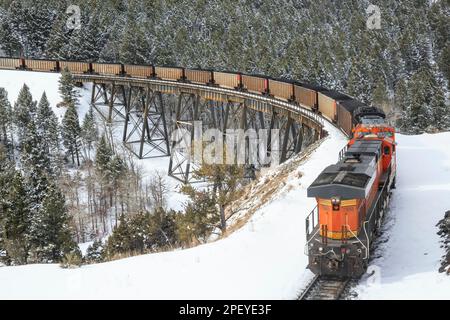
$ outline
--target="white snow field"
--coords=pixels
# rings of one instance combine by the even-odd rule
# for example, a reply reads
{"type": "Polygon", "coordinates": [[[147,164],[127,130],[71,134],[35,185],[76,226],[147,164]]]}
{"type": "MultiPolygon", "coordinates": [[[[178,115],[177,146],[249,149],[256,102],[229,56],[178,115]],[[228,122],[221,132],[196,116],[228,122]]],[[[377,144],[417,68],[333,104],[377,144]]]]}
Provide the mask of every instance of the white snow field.
{"type": "MultiPolygon", "coordinates": [[[[146,255],[73,269],[63,269],[56,265],[30,265],[14,267],[0,267],[0,299],[240,299],[295,299],[312,277],[312,273],[306,270],[307,258],[304,254],[305,234],[304,218],[315,207],[315,200],[306,197],[306,190],[324,167],[337,161],[338,153],[346,142],[346,138],[336,129],[326,122],[326,128],[330,134],[305,162],[290,174],[286,184],[278,195],[254,214],[244,226],[226,238],[190,249],[146,255]]],[[[384,256],[372,262],[380,268],[376,275],[368,279],[375,284],[367,284],[364,279],[356,289],[360,299],[393,298],[450,298],[450,279],[438,273],[439,260],[444,251],[440,248],[435,226],[437,222],[450,207],[450,133],[432,135],[410,136],[398,136],[398,179],[383,237],[388,240],[376,250],[384,256]]],[[[52,106],[58,102],[57,85],[58,75],[10,71],[0,71],[0,87],[5,86],[14,101],[23,81],[30,85],[35,100],[45,87],[52,106]]],[[[152,166],[152,160],[144,160],[146,166],[152,166]]]]}
{"type": "Polygon", "coordinates": [[[443,218],[446,211],[450,209],[450,132],[431,135],[427,134],[412,136],[397,135],[398,155],[397,187],[394,191],[391,199],[390,210],[385,220],[384,233],[375,254],[380,257],[373,260],[371,265],[379,268],[373,279],[369,278],[368,283],[363,280],[356,290],[360,299],[450,299],[450,277],[438,272],[440,259],[445,251],[438,245],[439,239],[436,226],[437,222],[443,218]]]}

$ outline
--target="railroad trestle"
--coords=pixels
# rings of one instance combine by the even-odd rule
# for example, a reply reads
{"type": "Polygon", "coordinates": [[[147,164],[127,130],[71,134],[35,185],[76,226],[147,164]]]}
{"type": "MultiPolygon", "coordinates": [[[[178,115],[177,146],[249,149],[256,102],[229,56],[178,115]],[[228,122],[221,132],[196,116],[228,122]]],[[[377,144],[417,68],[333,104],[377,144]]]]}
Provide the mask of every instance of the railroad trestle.
{"type": "MultiPolygon", "coordinates": [[[[84,75],[76,74],[74,80],[81,83],[92,83],[91,104],[108,125],[123,124],[123,134],[122,141],[127,148],[140,159],[159,157],[170,157],[168,175],[184,183],[196,182],[192,174],[200,165],[201,160],[193,156],[193,148],[204,142],[201,135],[206,129],[219,129],[225,138],[228,132],[235,130],[253,130],[259,139],[266,139],[265,155],[259,157],[269,158],[275,155],[279,157],[278,162],[284,162],[321,137],[322,131],[322,124],[318,116],[313,113],[303,113],[291,108],[290,103],[276,100],[270,97],[209,86],[194,85],[187,83],[158,80],[111,77],[96,75],[84,75]],[[201,123],[201,133],[195,131],[195,123],[201,123]],[[280,140],[275,143],[274,139],[280,140]]],[[[265,159],[260,159],[259,165],[246,165],[249,176],[254,176],[254,171],[266,165],[265,159]]],[[[247,154],[250,147],[251,137],[247,137],[247,154]]]]}

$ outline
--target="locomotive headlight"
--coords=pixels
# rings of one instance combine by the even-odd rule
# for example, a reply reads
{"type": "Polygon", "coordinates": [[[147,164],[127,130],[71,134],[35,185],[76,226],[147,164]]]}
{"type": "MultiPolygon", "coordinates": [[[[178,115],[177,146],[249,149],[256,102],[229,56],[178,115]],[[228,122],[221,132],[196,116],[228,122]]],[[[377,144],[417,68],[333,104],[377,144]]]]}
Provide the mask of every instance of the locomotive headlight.
{"type": "Polygon", "coordinates": [[[334,211],[338,211],[340,207],[341,202],[341,198],[339,197],[332,197],[331,200],[332,207],[334,211]]]}
{"type": "Polygon", "coordinates": [[[318,249],[321,253],[323,251],[323,247],[319,247],[318,249]]]}
{"type": "Polygon", "coordinates": [[[331,203],[334,205],[340,205],[341,201],[340,197],[332,197],[331,199],[331,203]]]}

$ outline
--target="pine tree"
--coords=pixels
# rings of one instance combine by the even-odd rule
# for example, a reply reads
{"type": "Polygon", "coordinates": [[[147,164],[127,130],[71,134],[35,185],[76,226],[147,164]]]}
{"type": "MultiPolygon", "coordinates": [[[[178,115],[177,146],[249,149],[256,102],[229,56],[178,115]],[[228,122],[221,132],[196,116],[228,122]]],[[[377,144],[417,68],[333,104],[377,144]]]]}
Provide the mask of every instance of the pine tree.
{"type": "Polygon", "coordinates": [[[60,136],[60,132],[58,120],[49,103],[45,92],[44,92],[38,105],[37,112],[36,123],[37,135],[41,138],[42,146],[43,150],[48,154],[50,161],[51,168],[51,172],[55,172],[60,171],[61,164],[60,153],[61,149],[60,136]]]}
{"type": "MultiPolygon", "coordinates": [[[[103,202],[103,205],[106,211],[107,203],[107,198],[109,198],[109,207],[113,206],[114,189],[114,185],[118,185],[118,177],[120,176],[120,172],[122,172],[122,165],[120,161],[115,163],[112,161],[116,158],[114,153],[106,140],[105,134],[104,136],[103,134],[98,144],[95,162],[95,167],[101,186],[103,202]]],[[[116,212],[116,222],[117,220],[117,210],[116,212]]]]}
{"type": "Polygon", "coordinates": [[[378,107],[385,111],[389,118],[389,116],[392,111],[390,106],[388,97],[387,96],[387,90],[386,85],[384,79],[379,79],[375,84],[373,94],[373,104],[378,107]]]}
{"type": "Polygon", "coordinates": [[[412,76],[409,88],[410,105],[407,107],[406,118],[406,123],[409,131],[416,134],[423,132],[423,131],[431,129],[433,119],[433,107],[431,104],[435,88],[434,79],[430,66],[423,66],[412,76]]]}
{"type": "Polygon", "coordinates": [[[14,163],[8,158],[6,149],[3,144],[0,144],[0,186],[2,186],[0,189],[0,222],[2,215],[2,205],[6,203],[7,193],[14,174],[14,163]]]}
{"type": "Polygon", "coordinates": [[[113,152],[106,139],[105,135],[102,135],[99,142],[98,141],[97,150],[95,164],[96,164],[96,168],[102,176],[107,177],[109,176],[110,168],[110,164],[113,157],[113,152]]]}
{"type": "Polygon", "coordinates": [[[48,154],[45,150],[42,138],[37,132],[34,120],[32,120],[28,126],[26,134],[23,141],[21,157],[21,164],[27,183],[29,190],[29,198],[31,210],[36,213],[41,208],[43,199],[45,197],[52,174],[52,171],[50,167],[50,159],[48,154]]]}
{"type": "Polygon", "coordinates": [[[98,263],[103,262],[104,258],[104,246],[101,240],[96,239],[93,243],[93,244],[89,246],[86,252],[86,261],[89,263],[98,263]]]}
{"type": "Polygon", "coordinates": [[[77,245],[72,238],[72,231],[70,225],[71,219],[67,212],[64,196],[55,184],[50,184],[46,194],[42,202],[42,207],[33,218],[32,232],[31,233],[33,246],[32,251],[34,261],[41,262],[55,262],[60,261],[67,254],[77,251],[77,245]]]}
{"type": "Polygon", "coordinates": [[[63,101],[63,105],[69,108],[71,105],[76,106],[77,106],[78,102],[78,98],[79,96],[77,91],[74,85],[74,82],[73,77],[70,71],[66,68],[62,70],[61,75],[59,82],[59,91],[61,95],[63,101]]]}
{"type": "Polygon", "coordinates": [[[122,214],[120,217],[118,226],[114,228],[112,235],[108,239],[105,250],[106,255],[110,258],[117,254],[131,252],[132,248],[131,241],[131,232],[128,223],[128,219],[122,214]]]}
{"type": "Polygon", "coordinates": [[[112,206],[114,201],[115,208],[115,212],[116,220],[117,222],[117,196],[118,190],[123,182],[126,171],[126,166],[124,161],[119,155],[114,155],[109,163],[109,167],[110,167],[109,171],[110,177],[107,179],[109,180],[108,187],[110,194],[110,205],[112,206]]]}
{"type": "Polygon", "coordinates": [[[28,255],[30,247],[31,212],[28,192],[23,178],[19,171],[17,171],[13,179],[6,197],[6,202],[4,205],[4,216],[3,221],[4,231],[3,240],[6,251],[8,257],[9,263],[14,265],[27,263],[28,255]]]}
{"type": "Polygon", "coordinates": [[[9,8],[9,24],[12,30],[12,33],[21,45],[25,56],[30,57],[40,57],[50,34],[51,28],[55,18],[55,12],[49,8],[46,1],[36,0],[33,5],[29,5],[20,1],[13,1],[9,8]]]}
{"type": "Polygon", "coordinates": [[[92,107],[91,107],[88,112],[87,112],[83,121],[81,134],[83,142],[85,146],[88,150],[88,158],[90,158],[90,153],[92,149],[93,145],[94,142],[98,140],[98,132],[96,124],[92,107]]]}
{"type": "Polygon", "coordinates": [[[14,56],[18,55],[21,49],[21,44],[14,35],[12,29],[10,25],[9,16],[3,14],[0,18],[0,45],[2,50],[9,56],[14,56]]]}
{"type": "Polygon", "coordinates": [[[0,142],[6,142],[8,139],[8,134],[11,124],[12,111],[11,110],[11,105],[9,102],[6,90],[4,88],[0,88],[0,142]]]}
{"type": "Polygon", "coordinates": [[[122,17],[118,17],[110,24],[112,25],[108,33],[108,40],[102,49],[100,53],[100,61],[115,62],[120,61],[119,50],[119,46],[124,23],[122,17]]]}
{"type": "Polygon", "coordinates": [[[439,58],[438,62],[441,70],[445,77],[447,81],[447,89],[450,90],[450,62],[449,64],[450,58],[450,41],[449,41],[442,51],[439,58]]]}
{"type": "Polygon", "coordinates": [[[22,145],[22,152],[21,157],[23,166],[27,168],[31,172],[42,175],[50,174],[51,171],[50,166],[50,160],[49,155],[45,148],[45,143],[41,134],[37,130],[34,119],[29,123],[22,145]]]}
{"type": "Polygon", "coordinates": [[[152,213],[151,218],[151,226],[152,242],[156,247],[161,248],[169,247],[172,248],[176,246],[178,242],[177,231],[176,219],[177,213],[174,211],[166,211],[161,206],[152,213]]]}
{"type": "Polygon", "coordinates": [[[442,86],[438,85],[434,88],[433,94],[431,98],[430,105],[433,113],[432,126],[436,128],[436,130],[441,131],[446,131],[450,130],[450,105],[446,103],[445,95],[442,89],[442,86]]]}
{"type": "Polygon", "coordinates": [[[28,11],[20,1],[13,1],[8,9],[8,20],[11,33],[20,45],[24,55],[28,55],[29,51],[29,45],[28,36],[30,31],[29,24],[31,18],[28,11]]]}
{"type": "Polygon", "coordinates": [[[395,106],[397,113],[396,125],[401,131],[405,131],[409,127],[407,116],[407,112],[411,102],[410,101],[408,83],[403,79],[396,84],[395,89],[395,106]]]}
{"type": "Polygon", "coordinates": [[[49,8],[47,1],[39,1],[34,8],[29,8],[28,12],[30,16],[29,29],[30,31],[27,37],[28,37],[29,47],[30,51],[29,56],[38,58],[41,57],[45,49],[46,43],[50,35],[52,28],[54,21],[55,23],[56,13],[49,8]]]}
{"type": "Polygon", "coordinates": [[[70,103],[67,109],[62,122],[62,134],[64,146],[65,146],[71,156],[72,163],[80,166],[80,162],[79,155],[81,140],[81,129],[79,123],[78,113],[74,104],[70,103]]]}
{"type": "Polygon", "coordinates": [[[120,44],[119,53],[120,57],[120,61],[124,63],[135,64],[142,64],[148,61],[147,55],[149,51],[146,38],[144,32],[138,23],[137,24],[136,17],[140,14],[137,12],[133,13],[130,11],[127,15],[126,24],[121,38],[122,40],[120,44]]]}
{"type": "Polygon", "coordinates": [[[4,223],[6,212],[11,209],[12,203],[10,198],[10,194],[12,187],[12,182],[14,179],[15,172],[14,167],[14,163],[8,159],[6,149],[3,144],[0,143],[0,206],[0,262],[2,259],[4,263],[9,263],[9,259],[6,254],[6,248],[5,248],[7,244],[5,240],[4,223]]]}
{"type": "Polygon", "coordinates": [[[442,89],[443,85],[439,79],[436,68],[435,68],[425,63],[414,75],[411,80],[412,83],[410,88],[411,104],[408,115],[410,120],[411,127],[413,132],[418,133],[425,131],[430,131],[447,130],[450,126],[450,106],[446,104],[444,93],[442,89]]]}
{"type": "Polygon", "coordinates": [[[82,28],[73,32],[67,45],[67,58],[75,60],[86,61],[98,61],[99,59],[100,53],[106,41],[108,30],[103,30],[100,24],[101,23],[100,18],[101,13],[98,10],[94,9],[92,13],[85,10],[81,13],[85,13],[82,17],[82,28]]]}
{"type": "Polygon", "coordinates": [[[205,242],[207,238],[220,220],[220,218],[217,213],[216,202],[215,197],[210,190],[203,190],[197,191],[191,186],[185,186],[181,191],[190,197],[190,201],[188,202],[182,215],[177,216],[177,236],[184,245],[189,246],[198,243],[205,242]]]}
{"type": "Polygon", "coordinates": [[[54,22],[49,38],[46,44],[45,57],[55,59],[68,59],[69,57],[68,50],[67,46],[70,39],[69,29],[67,31],[66,25],[68,17],[66,13],[60,15],[59,19],[54,22]]]}
{"type": "Polygon", "coordinates": [[[211,194],[212,192],[212,198],[216,203],[219,210],[218,215],[220,218],[222,232],[226,232],[226,226],[225,207],[231,203],[236,196],[236,192],[242,183],[244,176],[244,170],[243,166],[235,165],[229,165],[225,163],[221,164],[203,164],[198,170],[194,172],[194,176],[198,179],[205,179],[211,183],[212,187],[211,194]]]}
{"type": "Polygon", "coordinates": [[[26,131],[29,124],[33,119],[36,113],[36,102],[34,102],[30,91],[28,86],[25,83],[20,91],[18,98],[14,106],[13,119],[15,126],[16,124],[19,140],[19,144],[21,143],[26,131]]]}
{"type": "Polygon", "coordinates": [[[136,252],[142,254],[154,248],[156,244],[152,243],[151,224],[150,214],[147,212],[140,212],[130,217],[130,219],[126,222],[129,232],[129,247],[128,251],[133,253],[136,252]]]}
{"type": "Polygon", "coordinates": [[[367,62],[363,56],[358,58],[354,59],[350,71],[348,82],[347,92],[356,98],[360,101],[366,104],[370,105],[372,101],[372,81],[370,72],[370,68],[367,62]]]}

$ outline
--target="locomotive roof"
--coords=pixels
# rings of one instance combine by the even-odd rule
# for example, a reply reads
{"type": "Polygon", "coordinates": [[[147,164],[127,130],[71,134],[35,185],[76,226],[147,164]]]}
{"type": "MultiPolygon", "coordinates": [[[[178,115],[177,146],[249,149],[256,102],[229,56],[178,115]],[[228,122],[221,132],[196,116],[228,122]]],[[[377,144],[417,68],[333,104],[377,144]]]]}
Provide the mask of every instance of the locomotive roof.
{"type": "Polygon", "coordinates": [[[376,172],[376,164],[381,151],[381,141],[373,140],[357,140],[346,152],[344,158],[337,163],[326,167],[322,172],[310,186],[307,191],[308,197],[316,197],[326,199],[339,195],[342,199],[348,199],[365,198],[370,190],[372,184],[375,178],[376,172]]]}
{"type": "Polygon", "coordinates": [[[374,155],[378,158],[380,157],[381,151],[381,146],[382,142],[379,140],[367,140],[361,139],[363,140],[356,140],[353,145],[348,148],[346,152],[346,155],[353,155],[357,154],[366,155],[374,155]]]}

